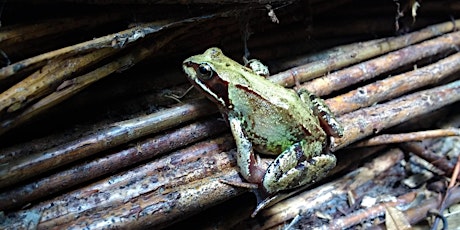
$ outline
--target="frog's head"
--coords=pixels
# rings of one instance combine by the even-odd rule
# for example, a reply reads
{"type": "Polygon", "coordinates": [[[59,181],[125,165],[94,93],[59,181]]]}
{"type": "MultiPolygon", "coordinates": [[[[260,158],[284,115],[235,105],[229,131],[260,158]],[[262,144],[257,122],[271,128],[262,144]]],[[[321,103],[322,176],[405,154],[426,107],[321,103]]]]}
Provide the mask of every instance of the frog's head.
{"type": "Polygon", "coordinates": [[[196,87],[205,93],[209,98],[220,106],[227,108],[231,108],[232,106],[230,100],[229,102],[228,89],[229,85],[238,81],[238,75],[234,71],[241,68],[245,68],[236,62],[225,56],[219,48],[210,48],[202,54],[193,56],[187,59],[183,63],[183,68],[190,82],[196,87]]]}

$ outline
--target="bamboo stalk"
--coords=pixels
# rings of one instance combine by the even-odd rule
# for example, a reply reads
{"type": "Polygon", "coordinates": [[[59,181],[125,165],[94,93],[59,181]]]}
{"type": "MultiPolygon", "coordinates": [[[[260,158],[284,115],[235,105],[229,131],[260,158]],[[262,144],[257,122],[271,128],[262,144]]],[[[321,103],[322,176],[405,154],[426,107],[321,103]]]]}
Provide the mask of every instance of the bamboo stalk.
{"type": "Polygon", "coordinates": [[[109,174],[142,161],[156,157],[161,154],[208,137],[215,136],[224,131],[226,126],[221,121],[213,120],[199,122],[191,124],[158,136],[137,142],[134,146],[127,147],[122,150],[107,154],[90,161],[74,165],[66,169],[33,181],[33,182],[4,190],[0,192],[0,202],[2,210],[18,208],[28,203],[69,188],[98,177],[109,174]]]}
{"type": "Polygon", "coordinates": [[[120,32],[108,35],[88,41],[49,52],[14,63],[0,69],[0,81],[15,74],[19,74],[29,69],[42,65],[44,62],[55,59],[60,59],[106,47],[121,48],[142,38],[150,34],[153,34],[163,30],[173,28],[184,25],[191,22],[197,22],[204,21],[217,16],[218,15],[209,15],[194,18],[190,18],[180,21],[171,22],[167,20],[143,24],[120,32]]]}
{"type": "MultiPolygon", "coordinates": [[[[454,32],[430,40],[395,51],[381,57],[360,63],[354,66],[329,74],[324,77],[315,79],[302,85],[300,88],[305,89],[319,96],[326,95],[338,90],[369,79],[379,76],[379,75],[402,66],[409,64],[421,59],[454,50],[456,46],[460,45],[460,32],[454,32]]],[[[431,68],[441,68],[439,69],[431,69],[424,67],[424,68],[430,76],[439,75],[435,77],[448,76],[450,72],[449,68],[445,74],[439,70],[444,70],[442,66],[443,62],[438,62],[440,66],[434,66],[431,68]],[[437,71],[437,74],[433,73],[429,73],[429,71],[437,71]]],[[[419,75],[415,72],[402,74],[401,77],[412,77],[411,75],[419,75]]],[[[451,69],[455,71],[456,66],[450,66],[451,69]]],[[[414,76],[413,77],[424,77],[422,76],[414,76]]],[[[450,59],[452,61],[458,61],[450,59]]]]}
{"type": "Polygon", "coordinates": [[[72,74],[87,68],[89,64],[96,63],[109,56],[114,54],[116,50],[112,49],[101,49],[79,57],[75,57],[63,60],[58,60],[49,64],[40,70],[37,71],[22,81],[0,94],[0,113],[12,113],[22,108],[53,90],[53,86],[59,85],[72,74]]]}
{"type": "Polygon", "coordinates": [[[217,112],[214,107],[210,106],[210,102],[202,100],[165,110],[160,112],[112,124],[104,130],[99,131],[75,140],[66,144],[41,152],[24,157],[0,166],[0,187],[6,187],[55,168],[85,157],[87,157],[99,152],[116,146],[149,134],[172,127],[190,120],[217,112]]]}
{"type": "MultiPolygon", "coordinates": [[[[372,134],[377,133],[386,128],[399,124],[412,118],[435,110],[460,100],[460,80],[441,86],[411,94],[401,97],[383,104],[380,104],[343,115],[339,119],[342,123],[344,127],[344,137],[335,139],[331,147],[332,151],[342,148],[356,141],[372,134]]],[[[337,108],[339,105],[334,105],[331,109],[337,108]]]]}
{"type": "Polygon", "coordinates": [[[450,76],[454,73],[460,70],[460,53],[457,53],[430,65],[418,69],[381,80],[356,89],[334,98],[328,101],[329,105],[335,104],[338,105],[342,105],[340,111],[333,111],[339,114],[343,114],[354,111],[358,109],[370,106],[378,102],[391,99],[410,91],[426,86],[435,84],[450,76]]]}
{"type": "Polygon", "coordinates": [[[460,130],[455,128],[451,128],[449,129],[442,129],[423,131],[407,133],[395,134],[384,134],[373,137],[359,142],[350,146],[351,148],[360,147],[365,147],[378,145],[396,143],[400,143],[412,141],[421,141],[426,139],[443,137],[452,136],[460,136],[460,130]]]}
{"type": "Polygon", "coordinates": [[[295,81],[302,82],[315,78],[337,69],[386,53],[439,35],[445,33],[455,30],[459,24],[460,20],[454,22],[456,23],[447,22],[427,27],[425,29],[405,35],[386,39],[379,43],[364,47],[360,43],[353,53],[343,53],[335,57],[325,61],[323,60],[306,64],[277,74],[270,77],[271,81],[275,82],[286,87],[295,86],[295,81]]]}
{"type": "MultiPolygon", "coordinates": [[[[159,40],[152,45],[133,50],[133,51],[119,58],[86,74],[80,76],[63,82],[57,87],[55,92],[49,94],[14,117],[0,123],[0,135],[25,122],[44,111],[64,101],[87,87],[97,81],[113,73],[127,68],[135,64],[156,52],[163,46],[175,38],[183,33],[184,29],[180,29],[165,38],[159,40]]],[[[37,87],[29,87],[32,92],[23,91],[17,90],[28,85],[32,85],[26,79],[20,83],[0,95],[5,97],[4,107],[14,103],[13,105],[16,110],[24,106],[24,102],[18,100],[17,98],[23,98],[29,100],[33,100],[27,96],[36,93],[37,87]],[[21,107],[15,106],[19,102],[21,107]],[[8,92],[19,92],[14,94],[8,92]]],[[[58,80],[50,79],[45,73],[43,78],[48,79],[47,82],[43,83],[43,87],[49,87],[58,80]]],[[[97,61],[92,58],[87,61],[97,61]]],[[[37,79],[32,74],[31,79],[37,79]]],[[[43,93],[33,97],[43,96],[43,93]]],[[[70,71],[66,67],[65,72],[70,71]]],[[[0,112],[2,108],[0,102],[0,112]]],[[[92,52],[97,54],[98,51],[92,52]]],[[[43,72],[42,70],[37,73],[43,72]]]]}

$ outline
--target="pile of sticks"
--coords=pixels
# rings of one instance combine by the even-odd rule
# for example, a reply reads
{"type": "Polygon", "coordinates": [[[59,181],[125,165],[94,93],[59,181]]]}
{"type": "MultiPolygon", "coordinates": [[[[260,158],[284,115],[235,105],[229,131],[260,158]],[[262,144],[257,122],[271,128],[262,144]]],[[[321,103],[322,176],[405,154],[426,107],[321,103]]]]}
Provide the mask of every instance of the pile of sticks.
{"type": "MultiPolygon", "coordinates": [[[[395,17],[377,39],[369,39],[369,34],[359,32],[362,21],[351,21],[356,28],[354,34],[333,24],[306,31],[304,25],[318,25],[307,21],[323,13],[342,12],[338,6],[351,10],[354,1],[313,2],[281,1],[272,6],[248,3],[223,4],[218,7],[207,5],[159,5],[144,7],[142,2],[130,5],[139,17],[175,8],[184,10],[169,17],[136,24],[122,30],[117,23],[132,18],[127,12],[107,6],[110,17],[99,14],[81,16],[77,23],[71,18],[53,18],[34,23],[20,22],[0,31],[0,44],[6,64],[0,70],[0,212],[0,225],[9,228],[64,228],[69,227],[106,228],[167,227],[173,224],[184,227],[191,222],[203,228],[251,228],[310,227],[348,228],[360,225],[367,227],[381,224],[410,225],[423,221],[431,209],[437,209],[440,217],[444,209],[460,201],[460,192],[456,186],[459,154],[458,139],[459,131],[458,102],[460,98],[460,52],[460,19],[441,22],[435,17],[416,17],[421,25],[404,34],[391,36],[401,19],[395,17]],[[248,190],[221,183],[220,179],[242,181],[234,158],[235,145],[228,128],[213,104],[194,91],[179,99],[172,94],[184,93],[189,86],[180,70],[180,60],[217,44],[236,58],[235,51],[251,51],[251,55],[268,62],[274,74],[268,78],[274,83],[297,89],[304,88],[323,98],[345,128],[344,138],[333,138],[330,148],[339,158],[339,164],[325,183],[294,194],[290,191],[280,195],[282,201],[260,212],[254,219],[249,216],[257,203],[248,190]],[[149,106],[136,105],[134,111],[114,118],[100,114],[89,120],[74,122],[71,118],[60,127],[53,127],[54,119],[62,114],[70,115],[76,106],[91,113],[92,109],[74,98],[89,102],[97,95],[96,106],[112,100],[114,110],[141,101],[149,106]],[[81,28],[99,28],[109,24],[114,32],[68,45],[45,43],[50,37],[82,33],[81,28]],[[315,36],[330,34],[331,38],[320,44],[322,50],[312,53],[312,44],[305,44],[306,33],[315,36]],[[129,92],[129,86],[105,78],[119,75],[138,83],[136,94],[129,92]],[[415,186],[410,186],[408,180],[412,174],[428,174],[432,175],[415,186]],[[393,199],[379,200],[365,207],[364,202],[370,198],[382,199],[382,192],[393,199]],[[32,47],[32,44],[46,44],[36,50],[30,50],[21,55],[20,47],[32,47]],[[428,181],[439,175],[434,183],[445,189],[428,190],[428,181]],[[103,87],[116,87],[121,93],[116,97],[103,87]],[[415,173],[414,162],[426,163],[415,173]],[[388,131],[389,135],[382,135],[356,143],[361,140],[388,131]],[[273,13],[280,20],[279,24],[273,22],[273,13]],[[40,130],[49,125],[50,131],[40,130]]],[[[364,4],[362,20],[370,16],[375,8],[364,4]]],[[[389,12],[410,13],[406,10],[393,11],[391,6],[389,12]]],[[[377,18],[366,23],[384,23],[377,18]]],[[[80,8],[87,3],[75,1],[80,8]]]]}

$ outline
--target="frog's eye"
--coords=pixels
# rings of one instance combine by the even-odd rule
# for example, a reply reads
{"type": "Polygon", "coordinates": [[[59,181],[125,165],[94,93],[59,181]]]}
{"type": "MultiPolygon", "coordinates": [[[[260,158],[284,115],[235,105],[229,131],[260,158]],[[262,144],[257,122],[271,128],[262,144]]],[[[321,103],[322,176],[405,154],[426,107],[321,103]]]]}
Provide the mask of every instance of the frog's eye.
{"type": "Polygon", "coordinates": [[[200,79],[205,80],[210,80],[214,73],[212,67],[209,65],[204,63],[199,65],[197,74],[200,79]]]}

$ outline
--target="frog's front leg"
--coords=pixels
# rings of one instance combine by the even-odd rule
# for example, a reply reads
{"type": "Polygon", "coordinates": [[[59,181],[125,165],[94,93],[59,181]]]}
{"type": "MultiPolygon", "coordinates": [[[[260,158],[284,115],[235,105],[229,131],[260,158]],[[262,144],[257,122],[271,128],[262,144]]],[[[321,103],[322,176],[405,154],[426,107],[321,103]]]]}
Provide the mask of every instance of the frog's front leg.
{"type": "Polygon", "coordinates": [[[279,155],[270,165],[266,171],[263,180],[263,186],[268,193],[273,194],[279,191],[293,188],[308,184],[311,184],[325,176],[336,164],[336,159],[334,155],[328,154],[322,154],[323,148],[323,144],[320,142],[315,142],[307,144],[306,140],[303,140],[294,144],[279,155]]]}
{"type": "Polygon", "coordinates": [[[344,132],[342,127],[328,107],[323,100],[315,95],[304,89],[302,89],[297,92],[302,101],[307,104],[312,105],[313,112],[319,119],[321,126],[325,132],[329,135],[336,137],[342,137],[344,132]]]}
{"type": "Polygon", "coordinates": [[[231,130],[236,143],[237,149],[237,165],[239,166],[241,175],[248,181],[251,183],[259,185],[263,178],[265,171],[262,167],[259,166],[259,163],[256,159],[252,145],[252,144],[244,132],[241,119],[240,119],[232,113],[228,114],[228,119],[231,130]]]}

